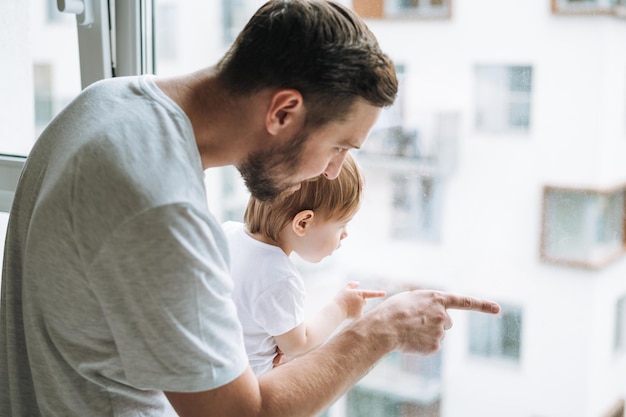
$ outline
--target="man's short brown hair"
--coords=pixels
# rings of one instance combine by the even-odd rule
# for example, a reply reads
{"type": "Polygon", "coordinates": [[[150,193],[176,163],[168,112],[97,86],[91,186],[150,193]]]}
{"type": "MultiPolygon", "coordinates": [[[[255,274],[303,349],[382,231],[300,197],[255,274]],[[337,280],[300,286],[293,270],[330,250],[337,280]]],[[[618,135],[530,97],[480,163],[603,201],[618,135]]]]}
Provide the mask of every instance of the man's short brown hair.
{"type": "Polygon", "coordinates": [[[306,127],[314,129],[322,126],[331,121],[342,120],[349,112],[357,97],[377,107],[385,107],[391,105],[395,99],[398,87],[394,65],[387,55],[382,52],[376,38],[359,16],[341,4],[326,0],[271,0],[261,7],[250,20],[217,66],[219,80],[234,94],[248,95],[264,88],[283,88],[296,89],[302,94],[307,112],[306,127]]]}

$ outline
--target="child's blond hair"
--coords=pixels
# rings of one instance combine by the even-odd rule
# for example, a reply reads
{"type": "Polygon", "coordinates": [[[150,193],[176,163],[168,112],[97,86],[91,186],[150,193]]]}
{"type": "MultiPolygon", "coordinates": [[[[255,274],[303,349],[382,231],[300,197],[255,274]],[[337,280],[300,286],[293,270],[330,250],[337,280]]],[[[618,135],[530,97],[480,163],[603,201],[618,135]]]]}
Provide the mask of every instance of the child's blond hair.
{"type": "Polygon", "coordinates": [[[352,155],[348,153],[344,161],[341,171],[336,179],[330,180],[323,175],[303,182],[300,189],[288,195],[269,202],[263,202],[250,197],[244,216],[244,221],[250,233],[260,233],[276,241],[281,230],[290,223],[298,212],[305,210],[311,210],[322,219],[329,220],[339,220],[351,218],[359,209],[364,181],[360,168],[352,155]]]}

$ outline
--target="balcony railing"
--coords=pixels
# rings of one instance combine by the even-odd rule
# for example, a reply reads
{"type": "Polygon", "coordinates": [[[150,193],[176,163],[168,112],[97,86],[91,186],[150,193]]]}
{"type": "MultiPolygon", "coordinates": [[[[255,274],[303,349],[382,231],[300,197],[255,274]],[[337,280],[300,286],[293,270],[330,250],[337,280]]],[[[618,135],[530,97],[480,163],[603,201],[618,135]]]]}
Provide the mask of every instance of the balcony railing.
{"type": "Polygon", "coordinates": [[[438,177],[450,175],[455,169],[459,135],[459,117],[457,113],[445,113],[437,115],[434,119],[435,122],[431,129],[410,129],[400,126],[396,126],[374,129],[358,155],[360,162],[367,166],[386,169],[394,172],[413,173],[420,175],[438,177]]]}

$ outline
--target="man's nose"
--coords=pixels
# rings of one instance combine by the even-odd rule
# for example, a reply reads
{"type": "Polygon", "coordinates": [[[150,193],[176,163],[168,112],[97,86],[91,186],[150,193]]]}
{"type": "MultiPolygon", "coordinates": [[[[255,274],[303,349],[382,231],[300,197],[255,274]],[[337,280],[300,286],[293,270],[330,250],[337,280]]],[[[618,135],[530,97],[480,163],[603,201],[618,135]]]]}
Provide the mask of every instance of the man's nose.
{"type": "Polygon", "coordinates": [[[324,172],[324,176],[329,179],[336,179],[339,174],[346,156],[345,152],[338,155],[329,162],[324,172]]]}

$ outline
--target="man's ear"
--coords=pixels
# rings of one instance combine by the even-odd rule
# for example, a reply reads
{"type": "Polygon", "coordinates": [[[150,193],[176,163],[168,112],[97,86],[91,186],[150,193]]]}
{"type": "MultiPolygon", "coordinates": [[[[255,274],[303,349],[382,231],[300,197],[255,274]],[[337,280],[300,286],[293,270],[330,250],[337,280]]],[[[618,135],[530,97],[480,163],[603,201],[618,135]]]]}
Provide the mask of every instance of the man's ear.
{"type": "Polygon", "coordinates": [[[271,101],[266,114],[265,121],[266,128],[269,133],[273,135],[277,135],[283,129],[291,127],[299,127],[300,123],[304,120],[304,107],[302,94],[294,89],[282,89],[275,92],[271,97],[271,101]]]}
{"type": "Polygon", "coordinates": [[[311,210],[304,210],[297,213],[294,217],[292,224],[292,229],[295,234],[300,237],[304,236],[307,230],[311,224],[314,217],[314,212],[311,210]]]}

